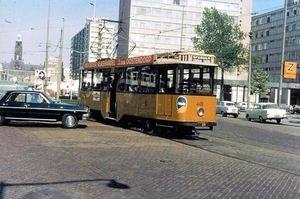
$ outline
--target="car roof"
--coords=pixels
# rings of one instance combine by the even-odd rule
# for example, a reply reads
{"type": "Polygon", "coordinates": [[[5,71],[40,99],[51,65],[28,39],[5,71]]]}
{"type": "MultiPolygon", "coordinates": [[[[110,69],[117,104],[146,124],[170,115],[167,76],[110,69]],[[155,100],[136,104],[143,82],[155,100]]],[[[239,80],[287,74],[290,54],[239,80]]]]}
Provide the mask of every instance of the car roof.
{"type": "Polygon", "coordinates": [[[7,93],[16,92],[20,92],[33,93],[45,93],[43,91],[31,90],[9,90],[5,92],[7,93]]]}

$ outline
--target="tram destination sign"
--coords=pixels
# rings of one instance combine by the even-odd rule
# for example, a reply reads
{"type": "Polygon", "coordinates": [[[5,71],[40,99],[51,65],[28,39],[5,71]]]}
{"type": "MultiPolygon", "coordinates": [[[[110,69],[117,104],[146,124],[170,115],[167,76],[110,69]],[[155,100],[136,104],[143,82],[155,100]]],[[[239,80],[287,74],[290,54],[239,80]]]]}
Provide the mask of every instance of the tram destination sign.
{"type": "Polygon", "coordinates": [[[211,63],[211,57],[207,56],[203,56],[193,55],[192,57],[192,61],[196,62],[200,62],[211,63]]]}
{"type": "Polygon", "coordinates": [[[105,60],[101,60],[94,62],[88,62],[84,64],[84,69],[93,69],[100,68],[113,67],[132,66],[144,65],[149,64],[153,64],[154,62],[154,55],[150,55],[148,56],[142,56],[129,58],[119,59],[105,60]]]}

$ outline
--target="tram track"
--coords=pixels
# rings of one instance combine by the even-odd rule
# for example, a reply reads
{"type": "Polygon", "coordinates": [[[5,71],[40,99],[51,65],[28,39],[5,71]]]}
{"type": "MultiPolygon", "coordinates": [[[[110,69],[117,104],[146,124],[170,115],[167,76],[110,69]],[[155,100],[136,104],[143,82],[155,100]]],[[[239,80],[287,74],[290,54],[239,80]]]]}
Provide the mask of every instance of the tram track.
{"type": "Polygon", "coordinates": [[[300,165],[299,155],[293,154],[288,153],[280,150],[274,150],[243,143],[229,140],[225,140],[224,138],[212,137],[207,138],[205,137],[201,137],[197,140],[179,139],[172,139],[173,141],[193,147],[199,148],[199,149],[216,154],[227,157],[232,158],[254,164],[284,172],[294,175],[300,176],[300,167],[296,165],[300,165]]]}
{"type": "MultiPolygon", "coordinates": [[[[277,145],[273,145],[276,140],[270,143],[267,141],[258,141],[259,138],[253,139],[250,137],[237,136],[235,133],[239,134],[233,129],[229,132],[227,128],[222,128],[222,131],[218,130],[210,131],[200,131],[199,139],[182,139],[172,138],[173,141],[201,149],[202,150],[227,157],[236,159],[269,168],[299,176],[300,176],[300,164],[299,153],[297,153],[297,148],[293,148],[291,145],[290,148],[285,148],[285,146],[277,145]]],[[[236,128],[237,131],[240,128],[236,128]]]]}

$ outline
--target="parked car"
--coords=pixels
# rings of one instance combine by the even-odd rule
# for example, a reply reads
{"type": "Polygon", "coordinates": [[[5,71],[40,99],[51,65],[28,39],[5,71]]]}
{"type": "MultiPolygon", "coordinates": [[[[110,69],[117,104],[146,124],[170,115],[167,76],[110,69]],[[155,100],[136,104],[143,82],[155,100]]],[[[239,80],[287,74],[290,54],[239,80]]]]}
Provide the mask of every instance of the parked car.
{"type": "MultiPolygon", "coordinates": [[[[241,102],[240,103],[239,102],[237,106],[241,112],[242,111],[243,111],[247,109],[248,103],[246,102],[241,102]]],[[[253,106],[250,102],[249,104],[249,108],[252,108],[253,106]]]]}
{"type": "Polygon", "coordinates": [[[227,115],[231,115],[235,118],[237,118],[239,114],[239,110],[236,106],[234,102],[228,101],[220,101],[219,103],[218,101],[216,108],[216,112],[217,114],[221,114],[223,117],[227,117],[227,115]]]}
{"type": "Polygon", "coordinates": [[[61,103],[54,100],[47,94],[45,92],[37,91],[15,90],[5,92],[0,100],[0,125],[7,124],[12,120],[54,122],[61,121],[64,128],[74,128],[78,125],[78,121],[89,117],[90,112],[89,107],[80,105],[61,103]]]}
{"type": "Polygon", "coordinates": [[[258,104],[254,104],[252,109],[246,109],[246,119],[249,121],[254,120],[258,120],[263,123],[267,120],[276,120],[278,124],[282,121],[280,120],[283,119],[287,118],[286,114],[287,114],[286,110],[282,109],[279,108],[277,104],[273,103],[256,103],[258,104]]]}
{"type": "Polygon", "coordinates": [[[300,114],[300,107],[293,107],[293,109],[289,112],[292,114],[300,114]]]}
{"type": "Polygon", "coordinates": [[[280,107],[280,109],[286,110],[286,112],[290,112],[290,106],[285,104],[281,104],[280,107]]]}

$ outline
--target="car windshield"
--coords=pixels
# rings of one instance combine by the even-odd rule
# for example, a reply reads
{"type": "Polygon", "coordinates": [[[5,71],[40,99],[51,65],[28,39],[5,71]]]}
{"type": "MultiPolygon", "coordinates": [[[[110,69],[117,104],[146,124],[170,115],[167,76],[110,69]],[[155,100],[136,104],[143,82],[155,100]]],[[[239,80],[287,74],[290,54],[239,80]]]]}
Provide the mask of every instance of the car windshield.
{"type": "Polygon", "coordinates": [[[5,92],[0,94],[0,101],[4,95],[5,95],[7,91],[5,91],[5,92]]]}
{"type": "Polygon", "coordinates": [[[56,103],[55,99],[54,101],[53,99],[48,93],[44,92],[44,94],[47,99],[50,103],[56,103]]]}
{"type": "Polygon", "coordinates": [[[233,103],[226,103],[226,106],[235,106],[235,104],[233,103]]]}
{"type": "Polygon", "coordinates": [[[278,105],[276,104],[266,104],[261,107],[264,109],[277,108],[278,108],[278,105]]]}

